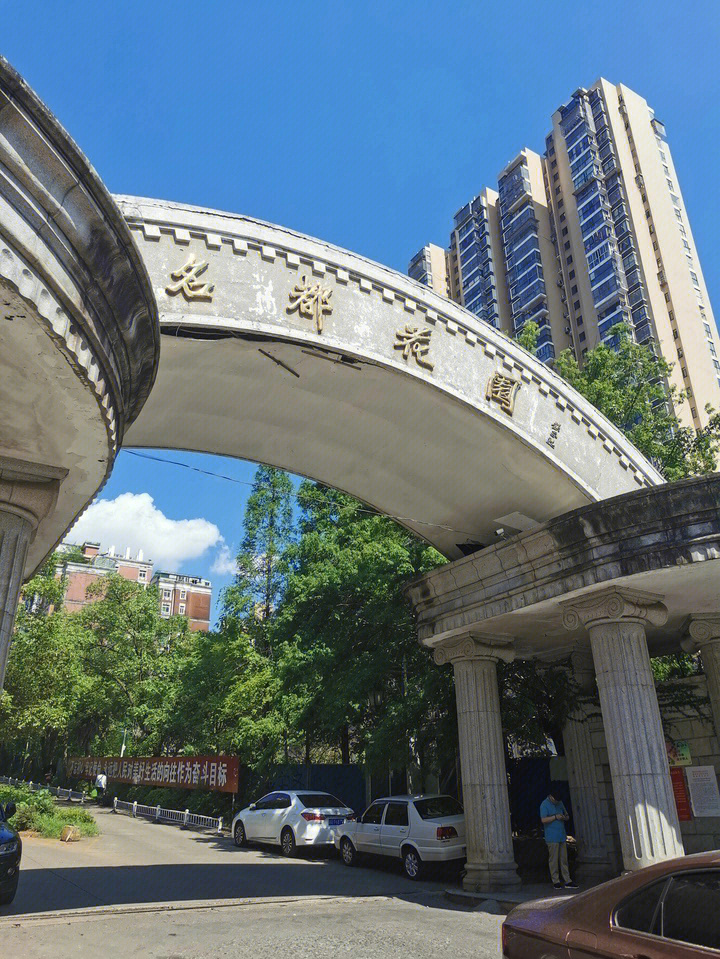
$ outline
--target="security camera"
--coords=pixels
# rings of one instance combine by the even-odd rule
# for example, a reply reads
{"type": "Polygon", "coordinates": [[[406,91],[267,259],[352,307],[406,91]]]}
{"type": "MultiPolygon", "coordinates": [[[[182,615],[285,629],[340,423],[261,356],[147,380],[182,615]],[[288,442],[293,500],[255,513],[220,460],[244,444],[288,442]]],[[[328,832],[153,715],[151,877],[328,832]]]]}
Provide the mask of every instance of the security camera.
{"type": "Polygon", "coordinates": [[[495,530],[495,532],[496,537],[503,538],[505,537],[505,529],[503,528],[499,528],[495,530]]]}

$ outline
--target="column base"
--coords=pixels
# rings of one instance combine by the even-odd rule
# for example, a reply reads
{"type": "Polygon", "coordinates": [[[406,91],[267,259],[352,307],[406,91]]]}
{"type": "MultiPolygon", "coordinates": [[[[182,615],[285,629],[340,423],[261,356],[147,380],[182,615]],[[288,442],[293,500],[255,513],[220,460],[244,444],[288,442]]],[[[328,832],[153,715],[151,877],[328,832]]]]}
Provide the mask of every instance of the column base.
{"type": "Polygon", "coordinates": [[[579,860],[576,865],[575,872],[575,879],[583,884],[591,885],[598,884],[612,878],[617,877],[620,873],[620,868],[608,858],[598,859],[579,860]]]}
{"type": "Polygon", "coordinates": [[[522,884],[518,875],[516,863],[512,860],[505,863],[484,864],[480,863],[467,863],[462,887],[469,892],[490,892],[516,889],[522,884]]]}

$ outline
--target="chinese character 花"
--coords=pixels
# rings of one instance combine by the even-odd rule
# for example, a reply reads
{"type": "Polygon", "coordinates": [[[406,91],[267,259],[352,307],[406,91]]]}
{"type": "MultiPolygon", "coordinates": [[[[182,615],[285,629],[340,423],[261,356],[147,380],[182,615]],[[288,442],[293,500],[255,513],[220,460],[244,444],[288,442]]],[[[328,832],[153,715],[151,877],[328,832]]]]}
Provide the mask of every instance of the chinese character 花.
{"type": "Polygon", "coordinates": [[[171,272],[171,279],[175,281],[166,287],[166,293],[174,295],[182,291],[186,299],[211,299],[215,285],[201,281],[197,278],[208,268],[208,263],[204,261],[197,262],[195,254],[190,254],[185,264],[178,269],[171,272]]]}
{"type": "Polygon", "coordinates": [[[515,397],[520,385],[518,381],[497,371],[491,378],[488,383],[486,394],[487,399],[496,403],[509,415],[513,414],[515,397]]]}
{"type": "Polygon", "coordinates": [[[393,348],[402,350],[403,358],[407,361],[412,355],[417,364],[432,371],[434,364],[427,360],[423,359],[429,351],[432,330],[425,328],[421,329],[407,325],[405,329],[396,332],[396,341],[393,348]]]}
{"type": "Polygon", "coordinates": [[[307,279],[304,275],[299,283],[289,293],[290,302],[286,312],[291,313],[297,310],[299,315],[315,321],[318,334],[323,332],[323,317],[331,315],[333,307],[330,302],[332,289],[321,288],[319,284],[311,285],[307,284],[307,279]]]}

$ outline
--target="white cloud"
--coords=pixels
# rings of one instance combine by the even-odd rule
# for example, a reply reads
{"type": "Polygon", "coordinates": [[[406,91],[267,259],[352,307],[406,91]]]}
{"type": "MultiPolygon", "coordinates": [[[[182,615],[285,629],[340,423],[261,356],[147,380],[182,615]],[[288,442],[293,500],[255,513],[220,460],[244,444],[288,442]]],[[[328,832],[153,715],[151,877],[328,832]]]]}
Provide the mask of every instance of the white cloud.
{"type": "Polygon", "coordinates": [[[211,571],[218,575],[234,575],[237,571],[237,567],[235,555],[226,543],[222,543],[218,551],[215,559],[211,567],[211,571]]]}
{"type": "Polygon", "coordinates": [[[220,555],[225,548],[218,526],[203,518],[172,520],[155,506],[153,498],[147,493],[136,494],[128,492],[119,495],[113,500],[99,500],[92,504],[80,518],[68,535],[65,541],[80,544],[87,540],[100,543],[104,552],[111,546],[122,555],[128,546],[134,558],[141,549],[145,559],[152,561],[155,566],[174,571],[186,561],[199,558],[210,548],[220,545],[220,555]]]}

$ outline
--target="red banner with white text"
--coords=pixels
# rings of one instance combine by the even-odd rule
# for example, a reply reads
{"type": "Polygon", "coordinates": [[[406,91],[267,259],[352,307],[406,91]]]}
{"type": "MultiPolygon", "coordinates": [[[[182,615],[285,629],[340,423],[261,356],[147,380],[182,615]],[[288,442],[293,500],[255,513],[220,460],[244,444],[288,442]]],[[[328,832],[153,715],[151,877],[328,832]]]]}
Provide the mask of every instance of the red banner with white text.
{"type": "Polygon", "coordinates": [[[105,774],[108,781],[138,785],[231,792],[238,792],[238,757],[220,756],[192,756],[188,757],[69,757],[66,762],[67,773],[71,777],[93,780],[101,773],[105,774]]]}

